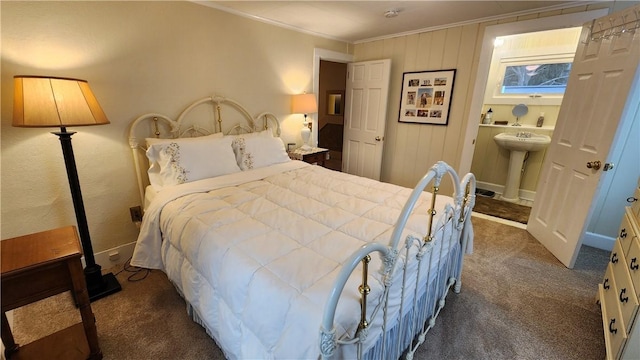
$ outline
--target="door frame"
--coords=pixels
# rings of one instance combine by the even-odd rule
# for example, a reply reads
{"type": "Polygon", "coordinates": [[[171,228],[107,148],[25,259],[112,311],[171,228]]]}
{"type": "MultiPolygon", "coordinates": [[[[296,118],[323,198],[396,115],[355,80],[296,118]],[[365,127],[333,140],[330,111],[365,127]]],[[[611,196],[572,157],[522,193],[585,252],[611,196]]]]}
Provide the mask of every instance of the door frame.
{"type": "Polygon", "coordinates": [[[608,8],[543,18],[489,26],[485,27],[480,55],[469,113],[462,151],[459,164],[458,173],[463,174],[470,172],[479,126],[479,115],[482,111],[493,50],[493,42],[495,37],[572,27],[582,27],[585,22],[607,15],[610,12],[608,8]]]}
{"type": "MultiPolygon", "coordinates": [[[[349,63],[354,61],[354,57],[352,54],[344,53],[318,48],[314,48],[313,63],[313,93],[320,97],[319,91],[320,73],[320,64],[321,60],[330,61],[340,63],[349,63]]],[[[318,131],[312,131],[312,141],[314,144],[318,144],[318,131]]],[[[313,125],[313,129],[319,129],[318,124],[317,117],[312,118],[313,125]]]]}

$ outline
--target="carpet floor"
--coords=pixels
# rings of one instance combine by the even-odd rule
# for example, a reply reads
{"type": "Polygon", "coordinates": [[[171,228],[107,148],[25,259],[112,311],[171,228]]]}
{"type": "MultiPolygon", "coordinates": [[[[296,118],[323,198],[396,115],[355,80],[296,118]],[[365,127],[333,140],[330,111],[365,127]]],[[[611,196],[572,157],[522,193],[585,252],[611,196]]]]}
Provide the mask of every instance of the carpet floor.
{"type": "MultiPolygon", "coordinates": [[[[602,279],[608,260],[609,252],[587,247],[582,248],[574,269],[567,269],[524,230],[475,217],[473,221],[475,234],[474,253],[465,257],[461,294],[448,294],[447,303],[415,359],[546,359],[581,360],[606,358],[600,309],[595,300],[597,285],[602,279]]],[[[223,353],[203,329],[188,318],[184,302],[161,271],[152,271],[142,280],[129,282],[128,277],[139,278],[142,274],[111,269],[122,284],[122,291],[92,303],[100,344],[105,360],[224,359],[223,353]]],[[[80,321],[77,309],[73,307],[70,293],[64,293],[15,310],[13,328],[16,341],[24,344],[80,321]]]]}
{"type": "Polygon", "coordinates": [[[531,209],[532,208],[525,206],[484,196],[476,196],[476,202],[473,211],[484,214],[518,222],[527,224],[531,209]]]}

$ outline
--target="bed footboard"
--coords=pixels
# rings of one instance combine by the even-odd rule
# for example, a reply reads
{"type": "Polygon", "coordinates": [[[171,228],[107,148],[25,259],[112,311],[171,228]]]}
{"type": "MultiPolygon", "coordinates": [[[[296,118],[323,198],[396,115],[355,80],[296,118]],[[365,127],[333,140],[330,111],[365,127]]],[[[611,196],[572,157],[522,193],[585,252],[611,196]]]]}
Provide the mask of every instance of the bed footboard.
{"type": "Polygon", "coordinates": [[[451,287],[457,294],[461,289],[461,274],[464,254],[471,251],[473,234],[470,218],[475,201],[475,177],[468,173],[461,181],[455,171],[444,162],[437,162],[424,176],[411,193],[398,218],[388,245],[369,243],[352,254],[344,264],[329,295],[324,311],[320,333],[320,352],[323,359],[333,358],[339,346],[356,346],[357,358],[387,359],[403,357],[411,360],[415,351],[424,341],[426,333],[434,326],[435,320],[445,303],[445,298],[451,287]],[[362,264],[362,282],[359,287],[361,313],[358,328],[353,337],[337,339],[334,320],[339,301],[348,280],[360,264],[362,264]],[[427,231],[421,239],[411,235],[401,240],[403,231],[418,200],[429,184],[433,184],[427,231]],[[370,261],[373,253],[379,254],[383,264],[380,270],[383,281],[382,295],[373,301],[367,299],[371,289],[368,282],[370,261]],[[434,224],[436,198],[442,179],[448,173],[454,185],[453,205],[446,205],[443,213],[434,224]],[[374,345],[365,350],[363,346],[369,334],[370,322],[376,322],[382,331],[376,338],[374,345]],[[400,286],[399,304],[394,303],[396,316],[388,316],[391,286],[400,286]],[[397,264],[400,256],[404,256],[404,263],[397,264]],[[400,248],[400,241],[404,240],[404,248],[400,248]],[[410,262],[418,263],[409,267],[410,262]]]}

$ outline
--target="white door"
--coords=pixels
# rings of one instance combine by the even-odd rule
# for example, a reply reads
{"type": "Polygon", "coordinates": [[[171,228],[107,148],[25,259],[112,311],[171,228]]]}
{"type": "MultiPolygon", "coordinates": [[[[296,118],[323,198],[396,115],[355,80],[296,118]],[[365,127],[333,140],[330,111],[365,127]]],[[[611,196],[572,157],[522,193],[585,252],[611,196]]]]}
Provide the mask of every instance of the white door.
{"type": "MultiPolygon", "coordinates": [[[[596,40],[601,34],[589,34],[588,23],[584,26],[551,143],[544,161],[536,192],[536,197],[526,229],[566,266],[573,268],[586,227],[591,205],[615,134],[640,60],[640,36],[616,28],[620,34],[596,40]],[[602,166],[597,170],[592,164],[599,160],[602,166]]],[[[595,31],[599,30],[598,23],[610,24],[609,19],[635,19],[633,10],[640,8],[636,6],[615,14],[595,20],[595,31]]]]}
{"type": "Polygon", "coordinates": [[[383,60],[349,63],[347,69],[346,98],[344,128],[342,171],[376,180],[380,179],[383,145],[386,117],[391,60],[385,59],[383,60]]]}

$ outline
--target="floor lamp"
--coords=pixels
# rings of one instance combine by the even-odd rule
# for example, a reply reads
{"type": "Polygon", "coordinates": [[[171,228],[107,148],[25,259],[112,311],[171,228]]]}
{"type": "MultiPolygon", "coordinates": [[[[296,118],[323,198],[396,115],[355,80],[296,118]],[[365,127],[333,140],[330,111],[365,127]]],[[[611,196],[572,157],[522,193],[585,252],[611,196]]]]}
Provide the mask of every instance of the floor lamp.
{"type": "Polygon", "coordinates": [[[14,111],[13,126],[20,127],[60,127],[60,131],[52,133],[58,136],[61,144],[77,221],[78,231],[82,246],[86,265],[84,271],[90,300],[94,301],[121,290],[120,284],[112,273],[102,275],[101,266],[95,262],[79,180],[71,141],[71,137],[75,132],[65,130],[67,126],[83,126],[108,124],[109,122],[86,81],[77,79],[33,76],[14,76],[15,93],[14,98],[14,111]]]}

